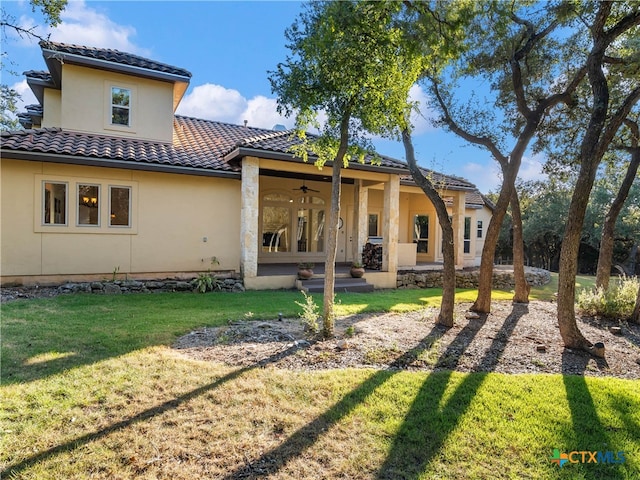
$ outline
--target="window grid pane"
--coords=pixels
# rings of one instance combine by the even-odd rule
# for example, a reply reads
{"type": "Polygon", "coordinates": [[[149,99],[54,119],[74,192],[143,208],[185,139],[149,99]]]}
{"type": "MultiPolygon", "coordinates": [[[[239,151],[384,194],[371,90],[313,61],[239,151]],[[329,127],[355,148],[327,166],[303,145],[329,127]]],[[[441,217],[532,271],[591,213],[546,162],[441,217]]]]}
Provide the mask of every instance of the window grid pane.
{"type": "Polygon", "coordinates": [[[99,196],[99,185],[78,184],[78,193],[77,197],[78,207],[78,225],[83,225],[98,226],[99,224],[100,201],[99,196]]]}
{"type": "Polygon", "coordinates": [[[110,226],[130,226],[130,208],[131,202],[130,187],[110,187],[110,226]]]}
{"type": "Polygon", "coordinates": [[[130,126],[130,90],[122,88],[112,87],[111,91],[112,93],[111,98],[112,96],[111,104],[112,118],[111,122],[115,125],[121,125],[130,126]]]}
{"type": "Polygon", "coordinates": [[[66,225],[67,221],[67,192],[66,194],[67,187],[66,183],[62,183],[44,182],[43,203],[43,223],[47,225],[66,225]]]}

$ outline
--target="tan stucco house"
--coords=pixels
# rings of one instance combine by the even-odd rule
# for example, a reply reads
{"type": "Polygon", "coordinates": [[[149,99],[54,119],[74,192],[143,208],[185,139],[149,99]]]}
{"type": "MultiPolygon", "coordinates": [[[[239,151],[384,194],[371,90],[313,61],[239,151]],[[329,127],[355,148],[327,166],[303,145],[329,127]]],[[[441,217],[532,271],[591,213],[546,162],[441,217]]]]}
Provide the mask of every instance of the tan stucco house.
{"type": "MultiPolygon", "coordinates": [[[[174,115],[192,75],[186,70],[118,51],[47,42],[40,43],[48,71],[25,71],[29,85],[39,101],[19,117],[25,130],[1,133],[1,282],[28,284],[109,278],[114,271],[135,278],[185,277],[211,268],[241,273],[247,289],[293,287],[297,262],[323,262],[330,187],[330,167],[322,170],[291,155],[292,132],[269,130],[174,115]],[[261,275],[258,267],[271,264],[292,264],[291,274],[261,275]]],[[[383,254],[382,269],[366,273],[367,280],[379,288],[395,287],[397,270],[441,261],[441,234],[433,206],[412,181],[405,163],[383,156],[380,163],[353,164],[344,170],[338,252],[338,263],[359,259],[368,240],[382,242],[383,254]]],[[[464,180],[431,172],[449,203],[454,226],[458,268],[478,264],[491,209],[474,185],[464,180]]]]}

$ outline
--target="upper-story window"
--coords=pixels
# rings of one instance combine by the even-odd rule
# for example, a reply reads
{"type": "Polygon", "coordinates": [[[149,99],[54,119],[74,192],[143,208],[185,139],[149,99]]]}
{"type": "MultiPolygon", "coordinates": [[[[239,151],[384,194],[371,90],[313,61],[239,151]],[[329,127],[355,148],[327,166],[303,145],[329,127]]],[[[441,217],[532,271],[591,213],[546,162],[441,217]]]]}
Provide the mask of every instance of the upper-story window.
{"type": "Polygon", "coordinates": [[[116,87],[111,87],[111,123],[115,125],[131,126],[131,90],[126,88],[116,87]]]}

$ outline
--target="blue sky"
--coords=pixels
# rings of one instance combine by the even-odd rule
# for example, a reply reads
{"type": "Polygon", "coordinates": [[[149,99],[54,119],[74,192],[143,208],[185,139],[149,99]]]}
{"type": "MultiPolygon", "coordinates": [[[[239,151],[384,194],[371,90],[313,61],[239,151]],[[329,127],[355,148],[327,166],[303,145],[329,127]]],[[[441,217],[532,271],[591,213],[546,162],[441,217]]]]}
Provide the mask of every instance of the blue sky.
{"type": "MultiPolygon", "coordinates": [[[[251,126],[270,128],[279,123],[291,127],[294,120],[280,117],[276,111],[276,99],[271,90],[268,75],[288,54],[284,32],[302,9],[302,3],[289,1],[70,1],[62,16],[62,22],[57,28],[38,31],[42,35],[50,34],[53,41],[113,49],[133,53],[189,70],[192,74],[191,84],[178,109],[177,114],[241,124],[246,119],[251,126]]],[[[467,145],[453,134],[434,128],[425,119],[418,119],[414,138],[416,154],[422,166],[466,178],[477,185],[483,193],[499,188],[498,165],[485,151],[467,145]]],[[[46,69],[36,41],[21,39],[8,32],[9,36],[2,44],[16,72],[46,69]]],[[[2,8],[25,26],[43,25],[39,12],[33,13],[27,0],[2,0],[2,8]]],[[[24,104],[36,103],[22,76],[13,76],[4,69],[1,82],[16,88],[23,96],[24,104]]],[[[378,152],[404,161],[404,151],[399,141],[374,140],[378,152]]],[[[539,159],[524,157],[520,177],[526,179],[539,178],[541,166],[539,159]]],[[[416,85],[412,91],[413,98],[421,101],[426,98],[421,88],[416,85]]]]}

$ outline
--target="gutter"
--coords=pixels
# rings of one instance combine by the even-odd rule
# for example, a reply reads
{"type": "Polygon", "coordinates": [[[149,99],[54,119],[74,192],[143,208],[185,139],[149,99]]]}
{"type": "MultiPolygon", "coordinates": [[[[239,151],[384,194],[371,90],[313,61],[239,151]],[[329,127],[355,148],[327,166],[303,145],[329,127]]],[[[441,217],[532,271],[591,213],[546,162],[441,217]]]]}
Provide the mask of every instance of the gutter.
{"type": "Polygon", "coordinates": [[[235,179],[241,179],[241,173],[209,169],[161,164],[139,163],[135,161],[104,159],[89,157],[84,157],[43,153],[27,152],[0,149],[0,156],[5,159],[11,159],[32,161],[102,167],[109,168],[116,168],[164,173],[183,174],[198,176],[213,177],[235,179]]]}

